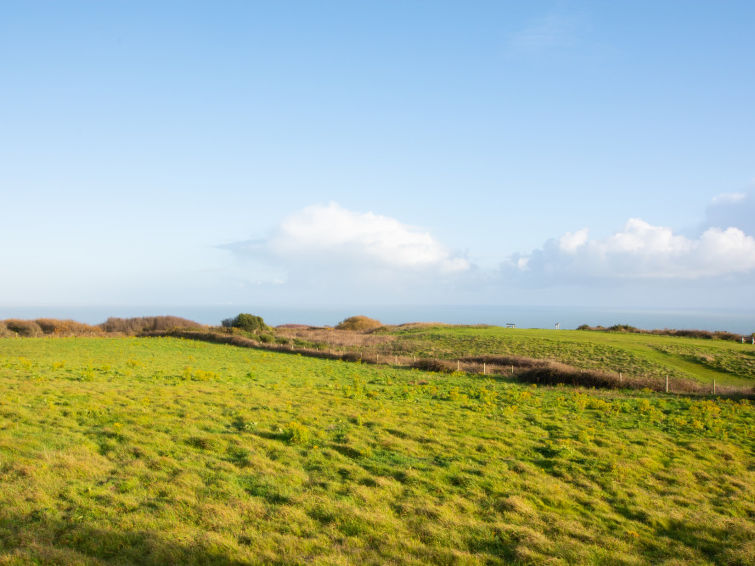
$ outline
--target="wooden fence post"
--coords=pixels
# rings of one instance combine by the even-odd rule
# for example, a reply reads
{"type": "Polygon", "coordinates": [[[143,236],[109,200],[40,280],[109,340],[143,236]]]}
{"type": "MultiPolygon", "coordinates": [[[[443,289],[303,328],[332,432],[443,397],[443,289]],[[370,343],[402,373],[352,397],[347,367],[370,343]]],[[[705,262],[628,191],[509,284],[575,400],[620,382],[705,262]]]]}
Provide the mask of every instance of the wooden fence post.
{"type": "Polygon", "coordinates": [[[487,363],[483,362],[483,373],[485,376],[486,372],[486,364],[487,363]]]}
{"type": "Polygon", "coordinates": [[[713,395],[716,395],[716,381],[714,377],[713,382],[713,395]]]}
{"type": "Polygon", "coordinates": [[[669,391],[669,377],[667,374],[665,377],[665,392],[668,393],[669,391]]]}

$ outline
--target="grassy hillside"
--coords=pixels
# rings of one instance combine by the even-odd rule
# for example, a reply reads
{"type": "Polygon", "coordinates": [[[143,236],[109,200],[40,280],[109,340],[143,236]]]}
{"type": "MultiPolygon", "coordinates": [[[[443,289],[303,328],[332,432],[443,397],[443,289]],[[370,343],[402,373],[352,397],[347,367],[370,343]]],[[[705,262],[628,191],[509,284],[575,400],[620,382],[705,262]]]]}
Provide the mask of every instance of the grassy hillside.
{"type": "MultiPolygon", "coordinates": [[[[448,375],[307,358],[178,339],[173,338],[0,339],[0,564],[425,564],[578,563],[611,564],[682,563],[755,564],[755,410],[749,401],[711,400],[611,391],[589,392],[566,388],[539,388],[462,375],[448,375]]],[[[449,348],[467,344],[465,332],[433,331],[448,339],[449,348]]],[[[504,345],[525,338],[527,330],[505,337],[492,329],[488,336],[504,345]]],[[[556,337],[568,345],[569,332],[556,337]]]]}
{"type": "Polygon", "coordinates": [[[419,328],[391,331],[397,338],[390,346],[397,350],[417,353],[424,356],[450,358],[486,354],[506,354],[552,359],[582,368],[621,372],[630,376],[647,376],[692,379],[707,383],[715,379],[719,384],[752,385],[755,381],[755,346],[729,341],[624,333],[559,330],[456,327],[419,328]]]}

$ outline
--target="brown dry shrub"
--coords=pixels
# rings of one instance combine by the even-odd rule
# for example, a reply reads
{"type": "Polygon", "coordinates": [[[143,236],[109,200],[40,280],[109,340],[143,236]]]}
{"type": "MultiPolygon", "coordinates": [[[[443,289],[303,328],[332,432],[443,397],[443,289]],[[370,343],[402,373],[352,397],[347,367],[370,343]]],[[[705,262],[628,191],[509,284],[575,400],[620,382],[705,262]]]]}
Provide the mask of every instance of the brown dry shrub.
{"type": "Polygon", "coordinates": [[[105,322],[98,326],[107,333],[120,333],[133,335],[148,332],[165,331],[176,328],[195,328],[199,329],[206,328],[206,326],[196,322],[184,318],[173,316],[151,316],[145,317],[123,318],[111,317],[105,322]]]}
{"type": "Polygon", "coordinates": [[[13,334],[6,326],[4,321],[0,321],[0,337],[9,337],[14,336],[14,332],[13,334]]]}
{"type": "Polygon", "coordinates": [[[373,330],[381,327],[384,325],[379,321],[363,315],[358,315],[347,318],[339,323],[335,328],[338,330],[365,331],[373,330]]]}
{"type": "Polygon", "coordinates": [[[548,360],[531,358],[523,356],[509,355],[504,356],[488,355],[474,356],[461,358],[461,361],[481,364],[485,363],[492,366],[501,366],[508,367],[513,366],[517,368],[524,368],[545,367],[552,363],[548,360]]]}
{"type": "MultiPolygon", "coordinates": [[[[564,364],[556,363],[550,363],[544,366],[530,368],[518,374],[516,378],[522,381],[546,385],[565,384],[576,386],[603,388],[616,388],[629,386],[628,382],[620,382],[619,377],[608,373],[591,370],[580,370],[564,364]]],[[[656,385],[657,389],[657,384],[651,381],[646,386],[656,385]]]]}
{"type": "Polygon", "coordinates": [[[35,321],[46,335],[69,336],[89,336],[102,335],[103,332],[101,328],[72,320],[68,319],[64,320],[56,319],[36,319],[35,321]]]}
{"type": "Polygon", "coordinates": [[[421,359],[412,363],[411,367],[414,368],[426,371],[450,373],[456,370],[456,364],[448,361],[436,359],[421,359]]]}
{"type": "Polygon", "coordinates": [[[6,327],[9,331],[18,336],[31,337],[40,336],[44,334],[40,326],[35,321],[29,320],[9,319],[4,321],[6,327]]]}

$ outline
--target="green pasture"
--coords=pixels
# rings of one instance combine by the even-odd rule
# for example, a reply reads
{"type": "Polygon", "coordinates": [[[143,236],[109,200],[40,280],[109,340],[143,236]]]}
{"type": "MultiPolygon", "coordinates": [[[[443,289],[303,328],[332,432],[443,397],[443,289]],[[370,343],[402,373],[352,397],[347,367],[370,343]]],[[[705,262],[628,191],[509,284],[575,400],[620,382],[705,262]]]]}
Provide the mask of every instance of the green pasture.
{"type": "Polygon", "coordinates": [[[731,341],[687,338],[670,336],[609,332],[564,330],[522,329],[459,327],[433,327],[393,331],[397,338],[396,348],[417,353],[424,356],[450,358],[474,355],[501,354],[553,359],[584,369],[596,369],[623,373],[630,376],[645,376],[693,379],[710,384],[715,379],[719,384],[738,385],[752,385],[755,381],[755,346],[731,341]]]}
{"type": "MultiPolygon", "coordinates": [[[[469,375],[443,374],[326,360],[169,338],[0,338],[0,564],[91,565],[151,564],[237,565],[246,564],[755,564],[755,411],[751,402],[618,391],[589,391],[562,387],[538,388],[469,375]]],[[[579,333],[564,331],[553,337],[540,331],[487,330],[492,344],[522,345],[534,335],[543,352],[565,350],[587,363],[588,346],[579,333]]],[[[641,337],[590,334],[594,352],[622,352],[652,366],[641,337]]],[[[471,343],[476,330],[433,330],[449,349],[471,343]]],[[[737,345],[710,343],[712,350],[737,359],[737,345]]],[[[688,342],[675,339],[657,342],[686,348],[688,342]]]]}

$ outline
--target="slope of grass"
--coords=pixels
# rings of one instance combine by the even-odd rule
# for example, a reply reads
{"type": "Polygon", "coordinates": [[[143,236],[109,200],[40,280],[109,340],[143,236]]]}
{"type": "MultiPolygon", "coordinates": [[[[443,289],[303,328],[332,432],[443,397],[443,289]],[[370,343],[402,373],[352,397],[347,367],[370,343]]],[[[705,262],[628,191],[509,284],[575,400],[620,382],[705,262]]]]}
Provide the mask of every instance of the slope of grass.
{"type": "Polygon", "coordinates": [[[435,327],[393,331],[398,338],[391,346],[402,351],[413,351],[425,356],[452,358],[471,355],[494,354],[520,355],[536,358],[548,358],[582,368],[622,372],[627,375],[693,379],[707,383],[716,379],[717,383],[735,385],[751,385],[755,379],[755,346],[728,341],[639,334],[559,330],[451,327],[435,327]]]}
{"type": "Polygon", "coordinates": [[[637,564],[655,563],[754,564],[755,549],[755,411],[751,403],[610,391],[590,392],[564,388],[537,388],[463,375],[444,375],[307,358],[169,338],[0,339],[0,564],[457,564],[552,563],[637,564]]]}

